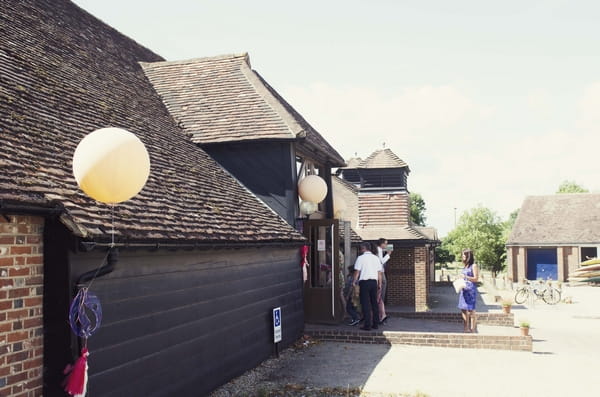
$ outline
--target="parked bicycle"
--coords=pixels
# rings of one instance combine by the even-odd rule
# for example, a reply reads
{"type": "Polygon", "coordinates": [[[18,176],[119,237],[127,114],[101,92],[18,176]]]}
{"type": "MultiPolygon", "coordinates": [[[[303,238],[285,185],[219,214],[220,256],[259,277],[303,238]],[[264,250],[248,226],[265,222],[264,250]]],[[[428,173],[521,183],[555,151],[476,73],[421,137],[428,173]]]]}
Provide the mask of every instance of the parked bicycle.
{"type": "Polygon", "coordinates": [[[545,303],[553,305],[558,303],[561,299],[561,295],[560,291],[549,284],[542,281],[532,282],[525,280],[525,284],[517,290],[514,299],[515,303],[520,304],[524,303],[531,298],[542,299],[545,303]]]}

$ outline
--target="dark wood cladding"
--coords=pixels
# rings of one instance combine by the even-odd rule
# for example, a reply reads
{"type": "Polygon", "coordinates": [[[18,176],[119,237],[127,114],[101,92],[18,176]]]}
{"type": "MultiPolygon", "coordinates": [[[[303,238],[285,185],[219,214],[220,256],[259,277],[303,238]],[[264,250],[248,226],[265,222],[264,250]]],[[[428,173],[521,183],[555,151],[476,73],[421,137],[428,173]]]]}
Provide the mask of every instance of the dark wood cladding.
{"type": "Polygon", "coordinates": [[[295,158],[291,141],[281,142],[266,142],[248,142],[241,144],[216,144],[203,146],[203,149],[238,180],[291,225],[295,223],[296,213],[296,187],[293,183],[296,179],[295,158]]]}
{"type": "Polygon", "coordinates": [[[75,340],[71,336],[71,331],[67,320],[71,296],[71,287],[69,283],[69,267],[67,266],[69,254],[68,245],[73,243],[74,239],[58,219],[52,218],[47,218],[44,227],[44,283],[43,306],[44,341],[43,350],[44,380],[43,395],[48,396],[67,396],[61,385],[64,379],[63,371],[66,364],[72,362],[76,356],[72,353],[76,350],[75,340]]]}
{"type": "MultiPolygon", "coordinates": [[[[303,329],[302,278],[297,247],[280,248],[196,251],[121,252],[115,272],[94,281],[90,290],[101,299],[104,319],[100,328],[89,340],[90,356],[89,361],[90,389],[95,395],[110,396],[143,396],[203,395],[268,358],[274,352],[272,320],[272,309],[278,306],[282,308],[283,332],[282,346],[288,346],[300,337],[303,329]]],[[[74,277],[97,266],[103,260],[99,253],[75,255],[72,259],[74,277]]]]}

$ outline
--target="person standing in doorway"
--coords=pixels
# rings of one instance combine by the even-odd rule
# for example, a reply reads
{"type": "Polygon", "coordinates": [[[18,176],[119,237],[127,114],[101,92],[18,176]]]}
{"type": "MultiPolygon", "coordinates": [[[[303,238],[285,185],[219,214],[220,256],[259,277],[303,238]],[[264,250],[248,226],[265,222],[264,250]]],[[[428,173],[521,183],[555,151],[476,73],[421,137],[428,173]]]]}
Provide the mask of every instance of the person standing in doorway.
{"type": "Polygon", "coordinates": [[[386,265],[390,258],[391,252],[385,252],[388,243],[385,238],[379,238],[377,245],[377,255],[382,265],[382,269],[381,273],[382,277],[381,287],[378,291],[378,304],[379,314],[381,319],[379,324],[384,324],[388,317],[385,310],[385,300],[387,285],[387,281],[385,273],[386,265]]]}
{"type": "Polygon", "coordinates": [[[360,301],[364,318],[364,323],[361,329],[366,330],[377,329],[379,322],[379,313],[377,299],[377,292],[381,285],[382,264],[380,260],[373,252],[371,243],[363,241],[360,245],[360,251],[361,255],[357,258],[354,266],[355,270],[354,275],[354,283],[359,285],[360,289],[360,301]]]}
{"type": "Polygon", "coordinates": [[[460,291],[458,307],[462,313],[464,332],[469,333],[474,333],[477,331],[476,324],[476,315],[475,311],[476,307],[477,292],[477,288],[476,284],[478,281],[479,272],[477,264],[475,264],[473,252],[469,249],[464,249],[462,252],[462,258],[463,268],[461,273],[463,278],[466,282],[466,286],[460,291]]]}
{"type": "Polygon", "coordinates": [[[348,267],[348,274],[343,292],[344,298],[345,311],[349,315],[351,319],[348,325],[353,326],[359,324],[360,320],[360,316],[356,307],[355,302],[359,295],[355,294],[354,277],[354,266],[352,265],[348,267]]]}

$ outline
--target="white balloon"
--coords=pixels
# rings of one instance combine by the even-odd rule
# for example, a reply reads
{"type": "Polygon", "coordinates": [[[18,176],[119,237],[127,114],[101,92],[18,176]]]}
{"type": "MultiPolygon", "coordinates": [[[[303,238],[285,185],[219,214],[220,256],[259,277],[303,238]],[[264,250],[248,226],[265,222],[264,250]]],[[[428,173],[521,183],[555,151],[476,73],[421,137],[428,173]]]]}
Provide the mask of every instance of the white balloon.
{"type": "Polygon", "coordinates": [[[310,175],[299,181],[298,186],[298,193],[301,198],[305,201],[309,201],[315,203],[319,203],[324,200],[327,195],[327,185],[325,181],[320,177],[316,175],[310,175]]]}
{"type": "Polygon", "coordinates": [[[89,196],[100,202],[109,203],[117,203],[125,201],[138,194],[144,186],[148,178],[150,170],[150,161],[148,153],[144,145],[134,134],[119,128],[102,128],[89,134],[80,141],[73,155],[73,173],[80,188],[89,196]]]}

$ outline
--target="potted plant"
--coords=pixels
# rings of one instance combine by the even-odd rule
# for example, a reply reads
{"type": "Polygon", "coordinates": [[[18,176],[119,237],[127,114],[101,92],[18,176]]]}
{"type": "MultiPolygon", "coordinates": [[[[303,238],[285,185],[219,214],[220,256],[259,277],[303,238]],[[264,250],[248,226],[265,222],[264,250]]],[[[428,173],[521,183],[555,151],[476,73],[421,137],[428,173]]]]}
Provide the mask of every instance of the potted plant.
{"type": "Polygon", "coordinates": [[[527,336],[529,335],[529,331],[530,325],[528,321],[523,320],[523,321],[520,322],[520,328],[522,337],[523,336],[527,336]]]}
{"type": "Polygon", "coordinates": [[[504,299],[506,300],[502,300],[501,304],[503,311],[505,314],[509,314],[511,311],[512,304],[512,300],[504,299]]]}

